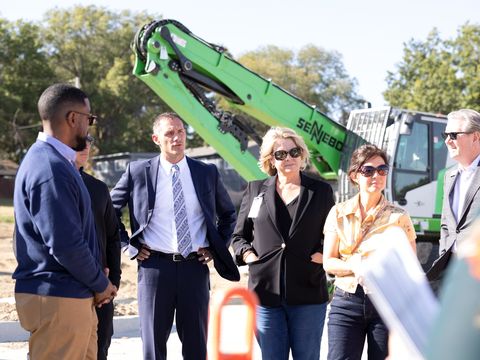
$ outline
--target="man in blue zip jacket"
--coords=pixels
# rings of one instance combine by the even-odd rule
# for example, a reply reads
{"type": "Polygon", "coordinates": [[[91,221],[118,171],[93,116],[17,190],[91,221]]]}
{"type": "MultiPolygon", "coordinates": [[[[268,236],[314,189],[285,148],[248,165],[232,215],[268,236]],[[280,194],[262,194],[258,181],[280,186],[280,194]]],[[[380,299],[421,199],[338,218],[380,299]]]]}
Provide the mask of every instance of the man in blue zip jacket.
{"type": "Polygon", "coordinates": [[[110,302],[116,294],[116,287],[109,281],[102,268],[99,244],[96,237],[89,194],[74,163],[76,152],[85,149],[89,126],[93,124],[96,117],[90,113],[90,103],[85,93],[79,89],[65,84],[55,84],[44,90],[38,102],[38,110],[42,120],[43,130],[27,153],[20,166],[16,177],[14,197],[15,223],[15,249],[18,265],[14,273],[16,306],[22,328],[30,332],[29,345],[29,355],[31,359],[97,359],[97,319],[94,307],[110,302]]]}

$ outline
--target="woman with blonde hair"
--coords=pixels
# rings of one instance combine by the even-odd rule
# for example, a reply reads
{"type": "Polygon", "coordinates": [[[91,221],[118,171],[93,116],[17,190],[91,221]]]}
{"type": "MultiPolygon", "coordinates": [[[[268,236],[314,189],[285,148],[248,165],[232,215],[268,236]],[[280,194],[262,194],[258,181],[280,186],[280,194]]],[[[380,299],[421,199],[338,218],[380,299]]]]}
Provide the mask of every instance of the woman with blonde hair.
{"type": "Polygon", "coordinates": [[[250,182],[245,192],[239,213],[236,227],[233,236],[233,244],[237,265],[249,265],[249,288],[257,294],[260,304],[257,309],[257,337],[262,353],[262,360],[287,360],[291,349],[293,358],[302,360],[313,359],[318,360],[328,297],[325,274],[322,266],[323,256],[323,227],[327,214],[334,203],[332,188],[326,183],[312,178],[303,173],[309,156],[309,152],[303,139],[292,130],[287,128],[271,128],[264,137],[260,152],[259,166],[269,177],[264,180],[250,182]]]}

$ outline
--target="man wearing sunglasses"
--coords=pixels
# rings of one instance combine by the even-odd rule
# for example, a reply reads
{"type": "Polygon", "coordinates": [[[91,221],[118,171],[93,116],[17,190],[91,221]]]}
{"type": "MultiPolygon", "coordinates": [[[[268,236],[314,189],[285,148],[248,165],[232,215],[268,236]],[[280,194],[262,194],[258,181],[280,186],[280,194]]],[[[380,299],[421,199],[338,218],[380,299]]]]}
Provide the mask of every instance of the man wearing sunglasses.
{"type": "Polygon", "coordinates": [[[56,84],[44,90],[38,102],[38,108],[43,128],[22,161],[16,176],[14,197],[15,219],[15,233],[14,248],[18,265],[14,273],[16,306],[21,326],[31,334],[29,341],[29,357],[36,360],[59,359],[97,359],[97,318],[93,304],[102,305],[109,302],[116,294],[116,288],[104,273],[92,215],[89,194],[74,164],[76,151],[85,149],[90,119],[83,114],[90,114],[90,103],[85,93],[72,85],[56,84]]]}
{"type": "MultiPolygon", "coordinates": [[[[445,174],[443,204],[439,245],[440,260],[435,263],[429,273],[429,280],[441,280],[443,271],[447,264],[451,254],[456,252],[457,245],[467,238],[472,225],[480,210],[480,115],[477,111],[469,109],[462,109],[448,114],[447,126],[443,135],[450,157],[456,161],[459,165],[448,170],[445,174]]],[[[436,291],[437,284],[433,286],[436,291]]]]}

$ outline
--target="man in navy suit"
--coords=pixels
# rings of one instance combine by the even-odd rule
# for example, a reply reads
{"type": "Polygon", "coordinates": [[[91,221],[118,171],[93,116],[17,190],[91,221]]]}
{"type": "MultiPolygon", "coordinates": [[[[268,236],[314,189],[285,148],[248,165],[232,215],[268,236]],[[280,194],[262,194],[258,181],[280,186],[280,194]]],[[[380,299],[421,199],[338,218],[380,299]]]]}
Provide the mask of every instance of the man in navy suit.
{"type": "Polygon", "coordinates": [[[138,299],[144,359],[166,359],[166,345],[175,316],[177,333],[182,343],[183,358],[193,360],[206,359],[206,346],[209,296],[209,270],[207,263],[212,260],[215,268],[222,277],[237,282],[240,277],[228,248],[236,219],[235,209],[221,181],[217,168],[185,156],[186,131],[182,121],[176,113],[163,113],[154,119],[152,141],[161,148],[161,155],[146,161],[131,162],[111,193],[113,205],[121,221],[121,209],[128,204],[132,234],[129,239],[124,226],[120,224],[122,246],[129,256],[139,261],[138,276],[138,299]]]}

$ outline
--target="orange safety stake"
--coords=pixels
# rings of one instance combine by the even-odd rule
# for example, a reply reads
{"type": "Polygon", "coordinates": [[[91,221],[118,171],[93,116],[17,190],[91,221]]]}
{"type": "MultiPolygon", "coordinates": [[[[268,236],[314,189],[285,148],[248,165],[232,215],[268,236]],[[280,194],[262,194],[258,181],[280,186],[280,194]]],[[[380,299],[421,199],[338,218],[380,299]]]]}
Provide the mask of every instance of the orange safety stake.
{"type": "MultiPolygon", "coordinates": [[[[209,349],[208,356],[209,360],[251,360],[253,355],[253,349],[254,333],[256,326],[256,306],[258,303],[257,296],[252,292],[245,288],[239,287],[235,287],[226,290],[216,296],[211,308],[210,321],[209,349]],[[232,333],[230,333],[230,339],[227,339],[229,334],[225,331],[222,332],[222,318],[225,311],[226,320],[233,321],[235,329],[244,328],[244,347],[236,352],[225,352],[226,342],[225,340],[231,340],[232,333]],[[241,308],[237,307],[226,307],[233,298],[242,298],[245,307],[241,308]],[[235,314],[230,310],[240,311],[238,310],[246,310],[246,316],[235,314]]],[[[242,339],[238,338],[238,333],[233,335],[237,338],[233,339],[237,347],[242,339]]],[[[231,348],[232,340],[227,347],[231,348]]]]}

